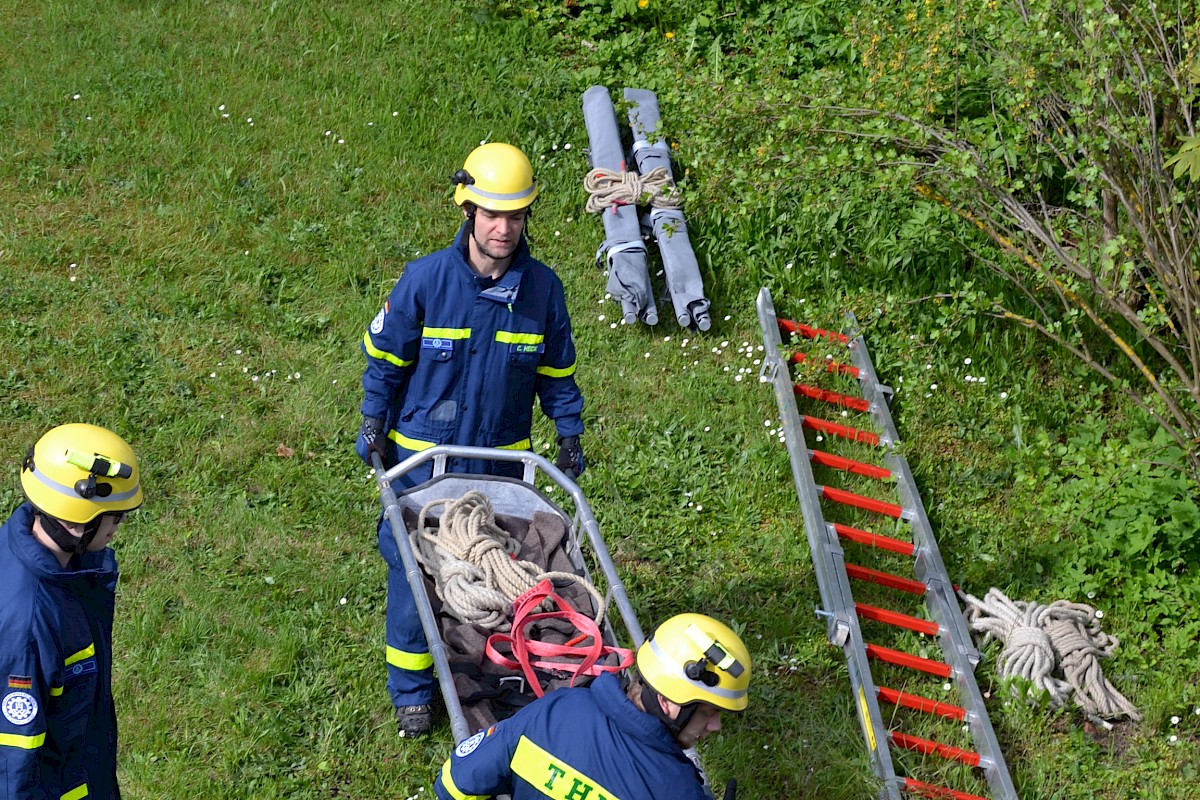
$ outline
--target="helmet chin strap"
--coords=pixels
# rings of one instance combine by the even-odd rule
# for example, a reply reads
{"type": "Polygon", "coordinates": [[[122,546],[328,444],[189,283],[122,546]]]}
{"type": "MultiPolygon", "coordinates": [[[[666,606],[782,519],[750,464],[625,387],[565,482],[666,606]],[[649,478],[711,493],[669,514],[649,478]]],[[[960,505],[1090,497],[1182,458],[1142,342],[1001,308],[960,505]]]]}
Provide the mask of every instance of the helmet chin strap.
{"type": "Polygon", "coordinates": [[[70,556],[75,557],[85,552],[98,533],[104,515],[102,514],[85,524],[84,531],[80,539],[73,536],[59,520],[39,510],[37,514],[43,529],[59,549],[70,556]]]}
{"type": "Polygon", "coordinates": [[[664,723],[676,738],[695,715],[699,708],[699,701],[680,706],[680,713],[673,719],[663,710],[658,698],[662,696],[647,683],[643,682],[641,688],[641,697],[643,708],[664,723]]]}

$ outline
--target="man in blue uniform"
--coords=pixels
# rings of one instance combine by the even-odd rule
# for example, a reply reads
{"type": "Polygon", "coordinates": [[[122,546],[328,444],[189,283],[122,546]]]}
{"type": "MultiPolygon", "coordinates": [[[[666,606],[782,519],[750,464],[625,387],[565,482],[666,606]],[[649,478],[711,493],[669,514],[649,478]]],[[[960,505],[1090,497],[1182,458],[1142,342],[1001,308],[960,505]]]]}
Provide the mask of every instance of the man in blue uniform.
{"type": "Polygon", "coordinates": [[[111,686],[114,595],[118,574],[114,553],[107,546],[123,518],[142,503],[138,464],[126,441],[106,429],[84,424],[68,424],[49,430],[30,451],[20,473],[26,500],[0,529],[0,682],[0,754],[3,776],[0,796],[23,800],[116,799],[120,796],[116,778],[117,728],[111,686]]]}
{"type": "MultiPolygon", "coordinates": [[[[494,142],[475,149],[455,176],[455,200],[466,218],[452,246],[409,263],[364,336],[363,421],[355,448],[368,465],[374,452],[387,467],[433,445],[446,444],[529,450],[534,396],[557,428],[558,467],[575,478],[585,469],[580,437],[583,399],[574,379],[576,354],[562,284],[551,269],[531,257],[524,234],[530,206],[539,194],[530,162],[518,148],[494,142]]],[[[402,736],[421,736],[430,730],[434,683],[431,658],[388,521],[382,516],[378,528],[380,550],[389,567],[387,622],[388,685],[402,736]]],[[[520,477],[520,463],[472,461],[447,465],[450,471],[479,471],[520,477]]],[[[401,478],[397,489],[415,486],[432,476],[431,462],[401,478]]]]}
{"type": "Polygon", "coordinates": [[[557,689],[495,725],[460,742],[434,782],[438,800],[476,800],[507,793],[514,800],[662,800],[701,800],[707,796],[696,768],[683,751],[720,728],[721,711],[740,712],[746,708],[751,666],[748,651],[740,638],[724,624],[701,614],[682,614],[665,621],[637,651],[637,673],[624,691],[614,675],[604,673],[587,688],[557,689]]]}

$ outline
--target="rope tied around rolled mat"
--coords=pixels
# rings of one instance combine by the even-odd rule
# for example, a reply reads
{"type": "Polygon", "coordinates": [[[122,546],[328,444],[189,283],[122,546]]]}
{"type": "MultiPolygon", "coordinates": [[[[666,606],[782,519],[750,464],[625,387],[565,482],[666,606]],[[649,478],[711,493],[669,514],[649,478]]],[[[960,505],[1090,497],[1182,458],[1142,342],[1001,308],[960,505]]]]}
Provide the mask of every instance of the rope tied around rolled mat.
{"type": "Polygon", "coordinates": [[[1117,637],[1104,633],[1100,626],[1101,614],[1089,605],[1061,600],[1045,605],[1033,602],[1013,601],[997,588],[991,588],[982,600],[960,591],[960,597],[968,606],[966,616],[971,629],[984,634],[984,641],[992,637],[1005,645],[997,661],[998,674],[1004,678],[1019,677],[1030,681],[1036,689],[1047,691],[1054,707],[1060,707],[1072,698],[1089,718],[1104,720],[1124,717],[1135,721],[1142,719],[1138,709],[1105,678],[1099,660],[1111,657],[1119,644],[1117,637]]]}
{"type": "Polygon", "coordinates": [[[621,171],[599,168],[589,171],[584,180],[584,186],[588,193],[585,209],[589,213],[599,213],[616,206],[648,204],[654,208],[675,209],[682,207],[681,193],[665,167],[658,167],[643,175],[637,172],[621,171]]]}
{"type": "Polygon", "coordinates": [[[595,618],[598,625],[604,615],[605,603],[597,589],[585,578],[570,572],[546,571],[537,563],[517,559],[522,543],[496,523],[494,511],[486,496],[474,489],[458,499],[439,499],[425,504],[420,511],[417,526],[409,534],[417,560],[433,579],[436,592],[447,611],[462,622],[477,624],[490,630],[508,630],[511,624],[508,620],[515,600],[542,580],[568,579],[580,584],[593,596],[597,610],[595,618]],[[427,525],[430,512],[440,506],[444,508],[438,525],[427,525]]]}

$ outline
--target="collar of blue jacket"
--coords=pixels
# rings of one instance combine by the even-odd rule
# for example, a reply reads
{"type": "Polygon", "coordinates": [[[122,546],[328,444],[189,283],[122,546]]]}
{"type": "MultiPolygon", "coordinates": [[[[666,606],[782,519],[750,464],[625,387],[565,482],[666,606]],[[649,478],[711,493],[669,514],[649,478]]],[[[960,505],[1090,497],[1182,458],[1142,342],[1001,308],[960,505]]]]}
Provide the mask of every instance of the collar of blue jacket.
{"type": "Polygon", "coordinates": [[[98,580],[102,583],[115,585],[117,577],[117,566],[114,552],[108,547],[98,552],[86,552],[81,555],[77,569],[61,566],[55,554],[43,545],[31,532],[36,509],[27,502],[17,508],[5,527],[9,533],[7,545],[13,554],[18,559],[34,574],[42,579],[65,584],[87,579],[98,580]]]}
{"type": "MultiPolygon", "coordinates": [[[[519,288],[530,258],[530,253],[525,235],[523,233],[515,251],[510,265],[502,276],[481,292],[481,296],[506,305],[515,302],[519,293],[519,288]]],[[[460,257],[462,266],[473,274],[482,287],[491,281],[480,276],[471,268],[468,258],[468,236],[469,222],[464,222],[454,241],[454,249],[460,257]]]]}
{"type": "Polygon", "coordinates": [[[662,721],[640,709],[626,696],[619,680],[610,673],[603,673],[595,679],[591,685],[591,690],[597,694],[598,704],[623,732],[636,739],[667,753],[677,754],[682,752],[672,733],[662,721]]]}

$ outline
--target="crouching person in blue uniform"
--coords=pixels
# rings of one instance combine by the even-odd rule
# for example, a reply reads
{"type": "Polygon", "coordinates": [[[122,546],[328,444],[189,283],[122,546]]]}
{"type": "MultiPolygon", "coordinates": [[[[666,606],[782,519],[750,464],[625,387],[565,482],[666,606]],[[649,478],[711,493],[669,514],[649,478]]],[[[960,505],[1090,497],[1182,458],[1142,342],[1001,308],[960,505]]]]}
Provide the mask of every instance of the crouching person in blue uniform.
{"type": "MultiPolygon", "coordinates": [[[[574,478],[584,471],[581,446],[583,398],[575,381],[576,354],[562,283],[550,268],[531,257],[524,233],[529,209],[539,193],[529,160],[518,148],[500,142],[477,147],[454,176],[456,202],[466,218],[452,246],[409,263],[361,341],[365,357],[363,419],[355,450],[369,464],[376,453],[386,468],[437,444],[529,450],[534,398],[558,429],[558,467],[574,478]]],[[[430,655],[389,522],[381,516],[378,531],[380,553],[388,564],[387,641],[388,686],[402,736],[421,736],[431,729],[431,705],[435,686],[430,655]]],[[[521,476],[521,463],[453,460],[447,470],[521,476]]],[[[397,491],[417,485],[432,477],[431,461],[397,481],[397,491]]]]}
{"type": "Polygon", "coordinates": [[[0,737],[1,796],[7,798],[60,800],[116,800],[120,795],[116,779],[117,725],[111,690],[113,601],[119,571],[109,543],[126,514],[143,503],[135,455],[125,441],[109,430],[86,424],[67,424],[48,431],[28,453],[20,473],[26,500],[0,529],[0,737]]]}
{"type": "Polygon", "coordinates": [[[625,688],[613,674],[601,674],[589,687],[556,690],[495,725],[460,742],[434,782],[438,800],[477,800],[507,793],[514,800],[662,800],[701,800],[707,797],[698,770],[683,751],[719,729],[722,711],[739,713],[746,708],[751,666],[747,647],[731,629],[712,618],[697,614],[682,614],[665,621],[637,651],[636,674],[625,688]]]}

